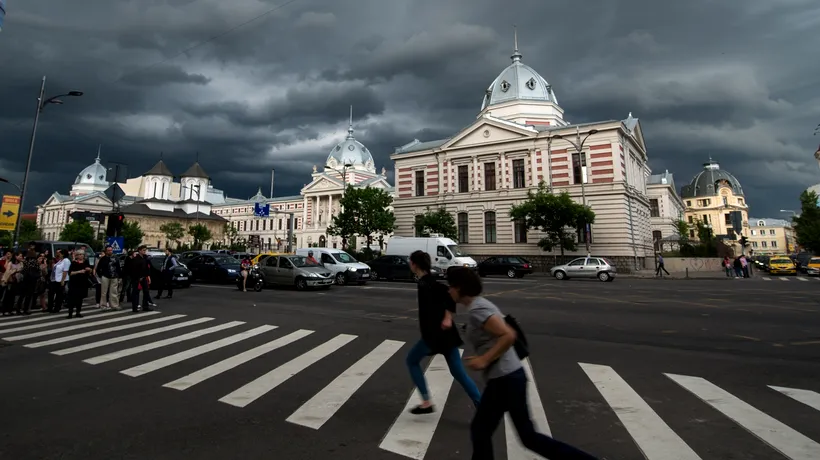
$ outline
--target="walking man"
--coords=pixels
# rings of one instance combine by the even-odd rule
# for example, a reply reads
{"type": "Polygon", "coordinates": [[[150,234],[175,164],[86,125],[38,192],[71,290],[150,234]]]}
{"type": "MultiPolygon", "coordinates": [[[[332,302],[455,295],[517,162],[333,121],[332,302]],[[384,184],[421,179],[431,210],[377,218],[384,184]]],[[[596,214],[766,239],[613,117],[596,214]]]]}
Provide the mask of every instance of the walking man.
{"type": "Polygon", "coordinates": [[[68,280],[68,274],[71,261],[66,255],[66,250],[59,250],[55,252],[55,262],[51,273],[49,286],[48,299],[48,313],[58,313],[64,304],[65,298],[65,285],[68,280]]]}
{"type": "Polygon", "coordinates": [[[660,276],[663,277],[663,276],[662,272],[667,274],[666,275],[670,275],[668,271],[665,269],[664,264],[664,260],[662,254],[659,253],[657,259],[657,264],[658,264],[656,272],[656,276],[660,276]]]}
{"type": "Polygon", "coordinates": [[[430,274],[431,262],[430,255],[422,251],[416,251],[410,255],[410,268],[419,279],[418,286],[418,300],[419,322],[422,337],[407,354],[406,361],[411,377],[421,396],[422,403],[409,411],[413,414],[429,414],[435,411],[420,364],[425,357],[440,354],[444,356],[451,374],[462,386],[477,408],[482,396],[473,380],[467,375],[460,356],[459,346],[463,343],[453,323],[452,316],[456,310],[456,305],[450,295],[446,286],[437,282],[435,277],[430,274]]]}
{"type": "Polygon", "coordinates": [[[158,289],[157,298],[161,300],[163,291],[167,290],[167,295],[166,299],[171,299],[173,295],[173,276],[174,270],[178,265],[176,258],[170,248],[166,248],[166,256],[162,265],[162,279],[158,289]]]}
{"type": "Polygon", "coordinates": [[[138,249],[138,253],[134,258],[131,274],[132,282],[132,311],[135,313],[139,311],[140,305],[140,289],[143,293],[142,308],[143,311],[151,311],[151,306],[156,306],[152,301],[150,294],[150,285],[151,281],[150,274],[150,266],[146,256],[147,246],[142,245],[138,249]]]}
{"type": "Polygon", "coordinates": [[[107,297],[108,298],[108,306],[101,309],[105,310],[112,309],[115,310],[120,310],[119,302],[120,302],[119,292],[122,273],[119,261],[113,255],[113,248],[110,246],[106,246],[103,257],[98,261],[97,268],[97,274],[101,281],[101,305],[107,297]]]}

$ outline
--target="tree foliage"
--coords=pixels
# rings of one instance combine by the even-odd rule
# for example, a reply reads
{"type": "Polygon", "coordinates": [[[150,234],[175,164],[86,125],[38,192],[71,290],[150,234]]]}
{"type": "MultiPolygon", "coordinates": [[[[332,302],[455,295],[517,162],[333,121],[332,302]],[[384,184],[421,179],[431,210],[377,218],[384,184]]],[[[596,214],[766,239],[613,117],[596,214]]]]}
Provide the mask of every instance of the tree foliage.
{"type": "Polygon", "coordinates": [[[123,223],[120,234],[123,238],[125,248],[134,249],[141,246],[144,235],[138,223],[134,221],[130,221],[126,219],[123,223]]]}
{"type": "Polygon", "coordinates": [[[440,207],[434,210],[428,206],[423,215],[417,216],[414,225],[417,232],[428,237],[431,234],[440,234],[448,238],[456,240],[458,237],[458,229],[453,214],[448,211],[444,207],[440,207]]]}
{"type": "Polygon", "coordinates": [[[331,224],[328,228],[328,234],[342,237],[344,248],[347,244],[347,240],[355,235],[366,238],[368,247],[372,244],[374,237],[378,237],[381,247],[383,240],[383,236],[393,232],[395,225],[395,216],[390,209],[393,200],[391,195],[382,189],[371,187],[355,188],[349,185],[340,201],[341,211],[332,220],[331,224]]]}
{"type": "Polygon", "coordinates": [[[200,224],[196,224],[188,227],[188,234],[194,239],[193,247],[201,251],[203,243],[212,239],[212,234],[206,225],[200,224]]]}
{"type": "Polygon", "coordinates": [[[814,254],[820,253],[820,208],[818,205],[818,196],[815,192],[806,190],[800,195],[801,207],[801,211],[800,215],[793,218],[793,222],[795,229],[797,243],[806,250],[814,254]]]}
{"type": "MultiPolygon", "coordinates": [[[[21,220],[20,224],[19,243],[21,247],[25,247],[29,241],[43,240],[42,233],[38,228],[35,221],[29,220],[21,220]]],[[[0,247],[9,248],[13,246],[14,232],[8,231],[2,231],[0,234],[0,247]]]]}
{"type": "Polygon", "coordinates": [[[689,224],[685,221],[681,219],[673,220],[673,225],[678,238],[678,242],[681,247],[689,242],[689,234],[690,228],[689,224]]]}
{"type": "Polygon", "coordinates": [[[229,246],[231,246],[238,240],[239,236],[238,230],[236,228],[230,221],[225,224],[224,234],[229,243],[229,246]]]}
{"type": "Polygon", "coordinates": [[[584,229],[587,224],[594,224],[595,214],[589,207],[575,202],[566,190],[556,195],[542,180],[537,190],[528,192],[528,199],[522,203],[511,208],[510,214],[511,220],[523,222],[528,230],[537,230],[545,234],[537,244],[543,251],[553,251],[556,247],[560,249],[562,257],[565,250],[573,251],[577,249],[577,242],[575,236],[577,229],[584,229]]]}
{"type": "Polygon", "coordinates": [[[60,241],[84,243],[90,246],[95,238],[95,231],[90,222],[83,220],[75,220],[65,225],[59,236],[60,241]]]}
{"type": "Polygon", "coordinates": [[[165,237],[170,241],[174,242],[176,246],[179,246],[180,241],[185,235],[185,230],[183,226],[178,222],[170,222],[160,226],[160,231],[164,233],[165,237]]]}

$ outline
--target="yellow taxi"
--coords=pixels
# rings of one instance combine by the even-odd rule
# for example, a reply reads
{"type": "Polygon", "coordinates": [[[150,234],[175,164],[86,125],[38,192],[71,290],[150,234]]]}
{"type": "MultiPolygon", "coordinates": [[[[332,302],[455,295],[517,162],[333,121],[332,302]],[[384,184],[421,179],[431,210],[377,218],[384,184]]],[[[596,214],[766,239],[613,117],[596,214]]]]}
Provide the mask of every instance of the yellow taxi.
{"type": "Polygon", "coordinates": [[[807,270],[807,274],[810,276],[820,276],[820,257],[811,257],[806,266],[807,270]]]}
{"type": "Polygon", "coordinates": [[[769,262],[769,273],[773,275],[777,275],[781,274],[786,275],[796,275],[797,273],[796,267],[793,261],[789,257],[785,256],[772,256],[769,262]]]}
{"type": "Polygon", "coordinates": [[[281,255],[284,253],[274,252],[266,252],[256,255],[251,261],[251,265],[255,265],[259,264],[260,260],[262,260],[270,256],[276,256],[281,255]]]}

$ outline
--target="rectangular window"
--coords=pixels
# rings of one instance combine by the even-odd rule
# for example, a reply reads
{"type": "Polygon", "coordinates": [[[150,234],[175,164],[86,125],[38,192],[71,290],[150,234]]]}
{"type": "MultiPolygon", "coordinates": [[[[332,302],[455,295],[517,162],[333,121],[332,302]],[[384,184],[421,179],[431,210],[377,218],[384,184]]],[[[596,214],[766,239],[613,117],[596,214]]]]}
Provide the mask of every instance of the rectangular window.
{"type": "Polygon", "coordinates": [[[497,243],[496,234],[496,213],[492,211],[489,211],[484,214],[485,239],[485,243],[497,243]]]}
{"type": "Polygon", "coordinates": [[[762,241],[761,244],[762,247],[765,248],[767,247],[767,243],[766,241],[762,241]]]}
{"type": "Polygon", "coordinates": [[[496,165],[493,161],[492,163],[484,163],[484,183],[486,191],[492,191],[496,190],[496,165]]]}
{"type": "Polygon", "coordinates": [[[425,171],[421,170],[415,172],[415,191],[416,196],[425,196],[425,171]]]}
{"type": "Polygon", "coordinates": [[[693,206],[692,205],[692,204],[691,200],[687,200],[686,202],[686,206],[689,207],[693,206]]]}
{"type": "Polygon", "coordinates": [[[728,198],[726,197],[722,197],[723,204],[724,206],[728,206],[728,198]]]}
{"type": "Polygon", "coordinates": [[[585,225],[576,227],[576,236],[578,244],[586,244],[588,238],[590,245],[593,241],[592,236],[592,230],[591,225],[588,234],[585,231],[585,225]]]}
{"type": "Polygon", "coordinates": [[[773,236],[777,233],[776,232],[774,229],[770,229],[769,232],[770,235],[773,236]]]}
{"type": "Polygon", "coordinates": [[[459,243],[464,244],[468,243],[469,226],[468,221],[468,213],[464,212],[457,215],[458,239],[459,243]]]}
{"type": "Polygon", "coordinates": [[[526,177],[525,163],[525,159],[520,159],[516,160],[513,160],[512,164],[513,168],[513,188],[526,188],[526,182],[525,175],[526,177]]]}
{"type": "Polygon", "coordinates": [[[459,193],[465,193],[469,191],[469,166],[465,165],[460,165],[462,166],[458,166],[458,189],[459,193]]]}
{"type": "Polygon", "coordinates": [[[518,220],[514,222],[514,233],[515,243],[527,243],[527,231],[526,222],[523,220],[518,220]]]}
{"type": "Polygon", "coordinates": [[[752,245],[752,247],[757,248],[758,246],[758,242],[757,243],[756,241],[751,243],[752,245]]]}
{"type": "Polygon", "coordinates": [[[583,178],[582,175],[582,170],[581,155],[577,153],[572,155],[573,161],[573,176],[574,184],[580,184],[583,178]]]}
{"type": "Polygon", "coordinates": [[[650,216],[653,217],[660,217],[659,204],[659,203],[658,199],[651,199],[650,202],[650,216]]]}
{"type": "Polygon", "coordinates": [[[694,224],[693,216],[689,215],[691,216],[688,216],[688,223],[690,224],[694,224]]]}
{"type": "Polygon", "coordinates": [[[772,249],[773,248],[777,248],[777,242],[775,241],[771,241],[770,245],[772,249]]]}
{"type": "Polygon", "coordinates": [[[732,225],[732,221],[731,214],[727,213],[725,215],[724,213],[725,219],[725,224],[728,225],[732,225]]]}
{"type": "Polygon", "coordinates": [[[690,238],[695,238],[695,232],[694,230],[690,230],[689,233],[690,238]]]}
{"type": "Polygon", "coordinates": [[[751,236],[756,236],[757,232],[756,230],[751,230],[751,236]]]}

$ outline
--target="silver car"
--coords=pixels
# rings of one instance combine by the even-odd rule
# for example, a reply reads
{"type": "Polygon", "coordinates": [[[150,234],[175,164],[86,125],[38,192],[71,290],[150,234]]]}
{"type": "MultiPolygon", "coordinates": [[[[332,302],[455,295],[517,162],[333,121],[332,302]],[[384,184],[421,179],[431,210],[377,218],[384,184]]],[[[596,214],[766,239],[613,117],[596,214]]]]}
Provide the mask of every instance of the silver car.
{"type": "Polygon", "coordinates": [[[572,278],[596,278],[604,282],[609,282],[613,281],[616,275],[616,269],[614,264],[606,258],[593,256],[589,256],[576,259],[566,264],[552,267],[550,272],[552,276],[559,280],[564,280],[572,278]]]}
{"type": "Polygon", "coordinates": [[[262,276],[264,285],[294,286],[299,290],[304,290],[311,287],[320,287],[326,289],[330,288],[334,281],[331,271],[320,265],[308,262],[306,257],[294,255],[280,255],[264,258],[259,266],[262,276]]]}

